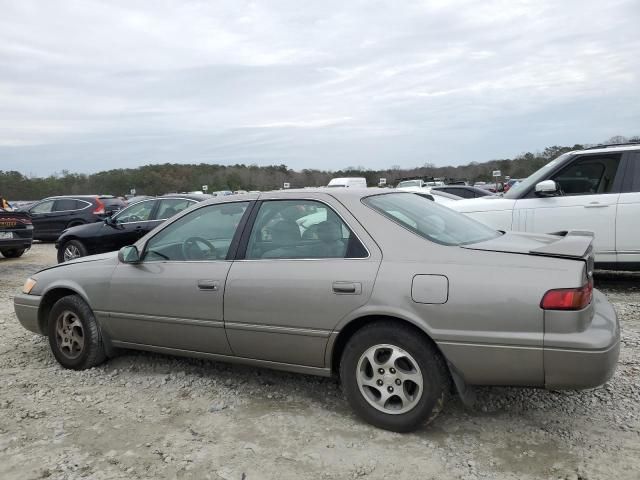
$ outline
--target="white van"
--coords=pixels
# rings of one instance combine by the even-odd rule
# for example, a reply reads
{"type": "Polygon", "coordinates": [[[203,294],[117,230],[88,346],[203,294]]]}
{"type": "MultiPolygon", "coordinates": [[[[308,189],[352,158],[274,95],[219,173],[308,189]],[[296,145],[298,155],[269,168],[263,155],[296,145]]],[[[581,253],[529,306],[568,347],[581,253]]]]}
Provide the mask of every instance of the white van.
{"type": "Polygon", "coordinates": [[[331,179],[328,185],[329,188],[336,187],[361,188],[367,188],[366,178],[362,177],[346,177],[342,178],[335,178],[331,179]]]}

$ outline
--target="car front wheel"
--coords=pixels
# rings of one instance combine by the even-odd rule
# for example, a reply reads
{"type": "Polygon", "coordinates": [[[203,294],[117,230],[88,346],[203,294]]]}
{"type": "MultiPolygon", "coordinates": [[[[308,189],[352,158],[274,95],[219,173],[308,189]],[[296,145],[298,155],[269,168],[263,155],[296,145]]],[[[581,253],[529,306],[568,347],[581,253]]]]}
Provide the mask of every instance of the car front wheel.
{"type": "Polygon", "coordinates": [[[62,263],[78,258],[86,256],[88,252],[85,246],[80,241],[76,240],[71,240],[66,242],[59,247],[57,255],[58,263],[62,263]]]}
{"type": "Polygon", "coordinates": [[[70,295],[62,298],[56,302],[50,312],[48,326],[48,339],[53,354],[58,362],[65,368],[80,370],[91,368],[103,362],[106,356],[99,328],[91,308],[78,295],[70,295]]]}
{"type": "Polygon", "coordinates": [[[375,322],[364,327],[355,333],[346,346],[340,363],[340,376],[347,399],[356,413],[366,421],[380,428],[398,432],[406,432],[414,430],[434,419],[441,410],[450,385],[448,373],[443,359],[433,344],[420,332],[410,326],[391,322],[375,322]]]}

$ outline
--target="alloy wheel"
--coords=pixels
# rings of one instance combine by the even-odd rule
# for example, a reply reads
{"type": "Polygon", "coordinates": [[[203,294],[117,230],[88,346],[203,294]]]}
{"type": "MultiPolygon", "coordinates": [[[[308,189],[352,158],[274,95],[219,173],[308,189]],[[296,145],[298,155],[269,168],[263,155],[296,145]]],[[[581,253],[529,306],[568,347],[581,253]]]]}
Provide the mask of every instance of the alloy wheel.
{"type": "Polygon", "coordinates": [[[76,359],[81,355],[84,349],[85,341],[83,325],[77,315],[67,309],[60,314],[56,320],[56,341],[60,352],[66,357],[70,359],[76,359]]]}
{"type": "Polygon", "coordinates": [[[358,362],[356,376],[360,391],[369,404],[378,410],[388,414],[400,414],[408,412],[416,406],[423,394],[423,376],[416,360],[407,352],[396,346],[388,344],[380,344],[368,348],[361,356],[358,362]]]}
{"type": "Polygon", "coordinates": [[[79,248],[75,245],[71,244],[72,245],[66,245],[64,249],[64,262],[69,261],[81,257],[81,253],[79,248]]]}

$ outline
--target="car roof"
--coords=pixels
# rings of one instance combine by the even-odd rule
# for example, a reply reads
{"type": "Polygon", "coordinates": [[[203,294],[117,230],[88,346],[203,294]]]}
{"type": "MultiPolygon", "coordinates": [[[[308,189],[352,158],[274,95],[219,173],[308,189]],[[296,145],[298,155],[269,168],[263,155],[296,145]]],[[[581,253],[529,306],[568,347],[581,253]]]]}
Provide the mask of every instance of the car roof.
{"type": "Polygon", "coordinates": [[[207,194],[186,194],[173,193],[169,194],[166,194],[155,198],[163,199],[161,198],[178,198],[189,199],[199,201],[203,201],[215,198],[213,195],[207,194]]]}
{"type": "Polygon", "coordinates": [[[52,196],[44,198],[43,200],[66,199],[93,199],[97,198],[102,199],[114,199],[118,198],[112,195],[84,194],[79,195],[64,195],[52,196]]]}
{"type": "Polygon", "coordinates": [[[607,145],[598,145],[580,150],[576,150],[569,152],[573,154],[582,153],[602,153],[621,152],[637,150],[640,150],[640,143],[627,143],[629,144],[607,145]]]}

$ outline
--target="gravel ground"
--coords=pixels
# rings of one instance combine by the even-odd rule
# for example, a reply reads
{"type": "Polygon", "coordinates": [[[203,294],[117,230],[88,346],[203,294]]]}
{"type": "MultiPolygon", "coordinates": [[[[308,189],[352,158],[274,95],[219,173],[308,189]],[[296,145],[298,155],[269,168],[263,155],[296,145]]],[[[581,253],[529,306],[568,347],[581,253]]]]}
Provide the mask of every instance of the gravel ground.
{"type": "Polygon", "coordinates": [[[111,479],[162,478],[227,479],[338,479],[349,478],[498,479],[639,479],[640,472],[640,275],[600,272],[595,284],[610,297],[622,321],[623,343],[619,367],[613,380],[602,388],[578,392],[552,392],[530,389],[480,388],[476,409],[468,410],[454,397],[432,425],[413,434],[394,434],[363,424],[351,412],[335,380],[132,351],[84,373],[64,370],[52,358],[46,339],[30,333],[19,326],[13,312],[12,299],[28,275],[55,261],[55,250],[52,244],[37,244],[19,260],[0,259],[0,451],[0,479],[71,478],[111,479]]]}

